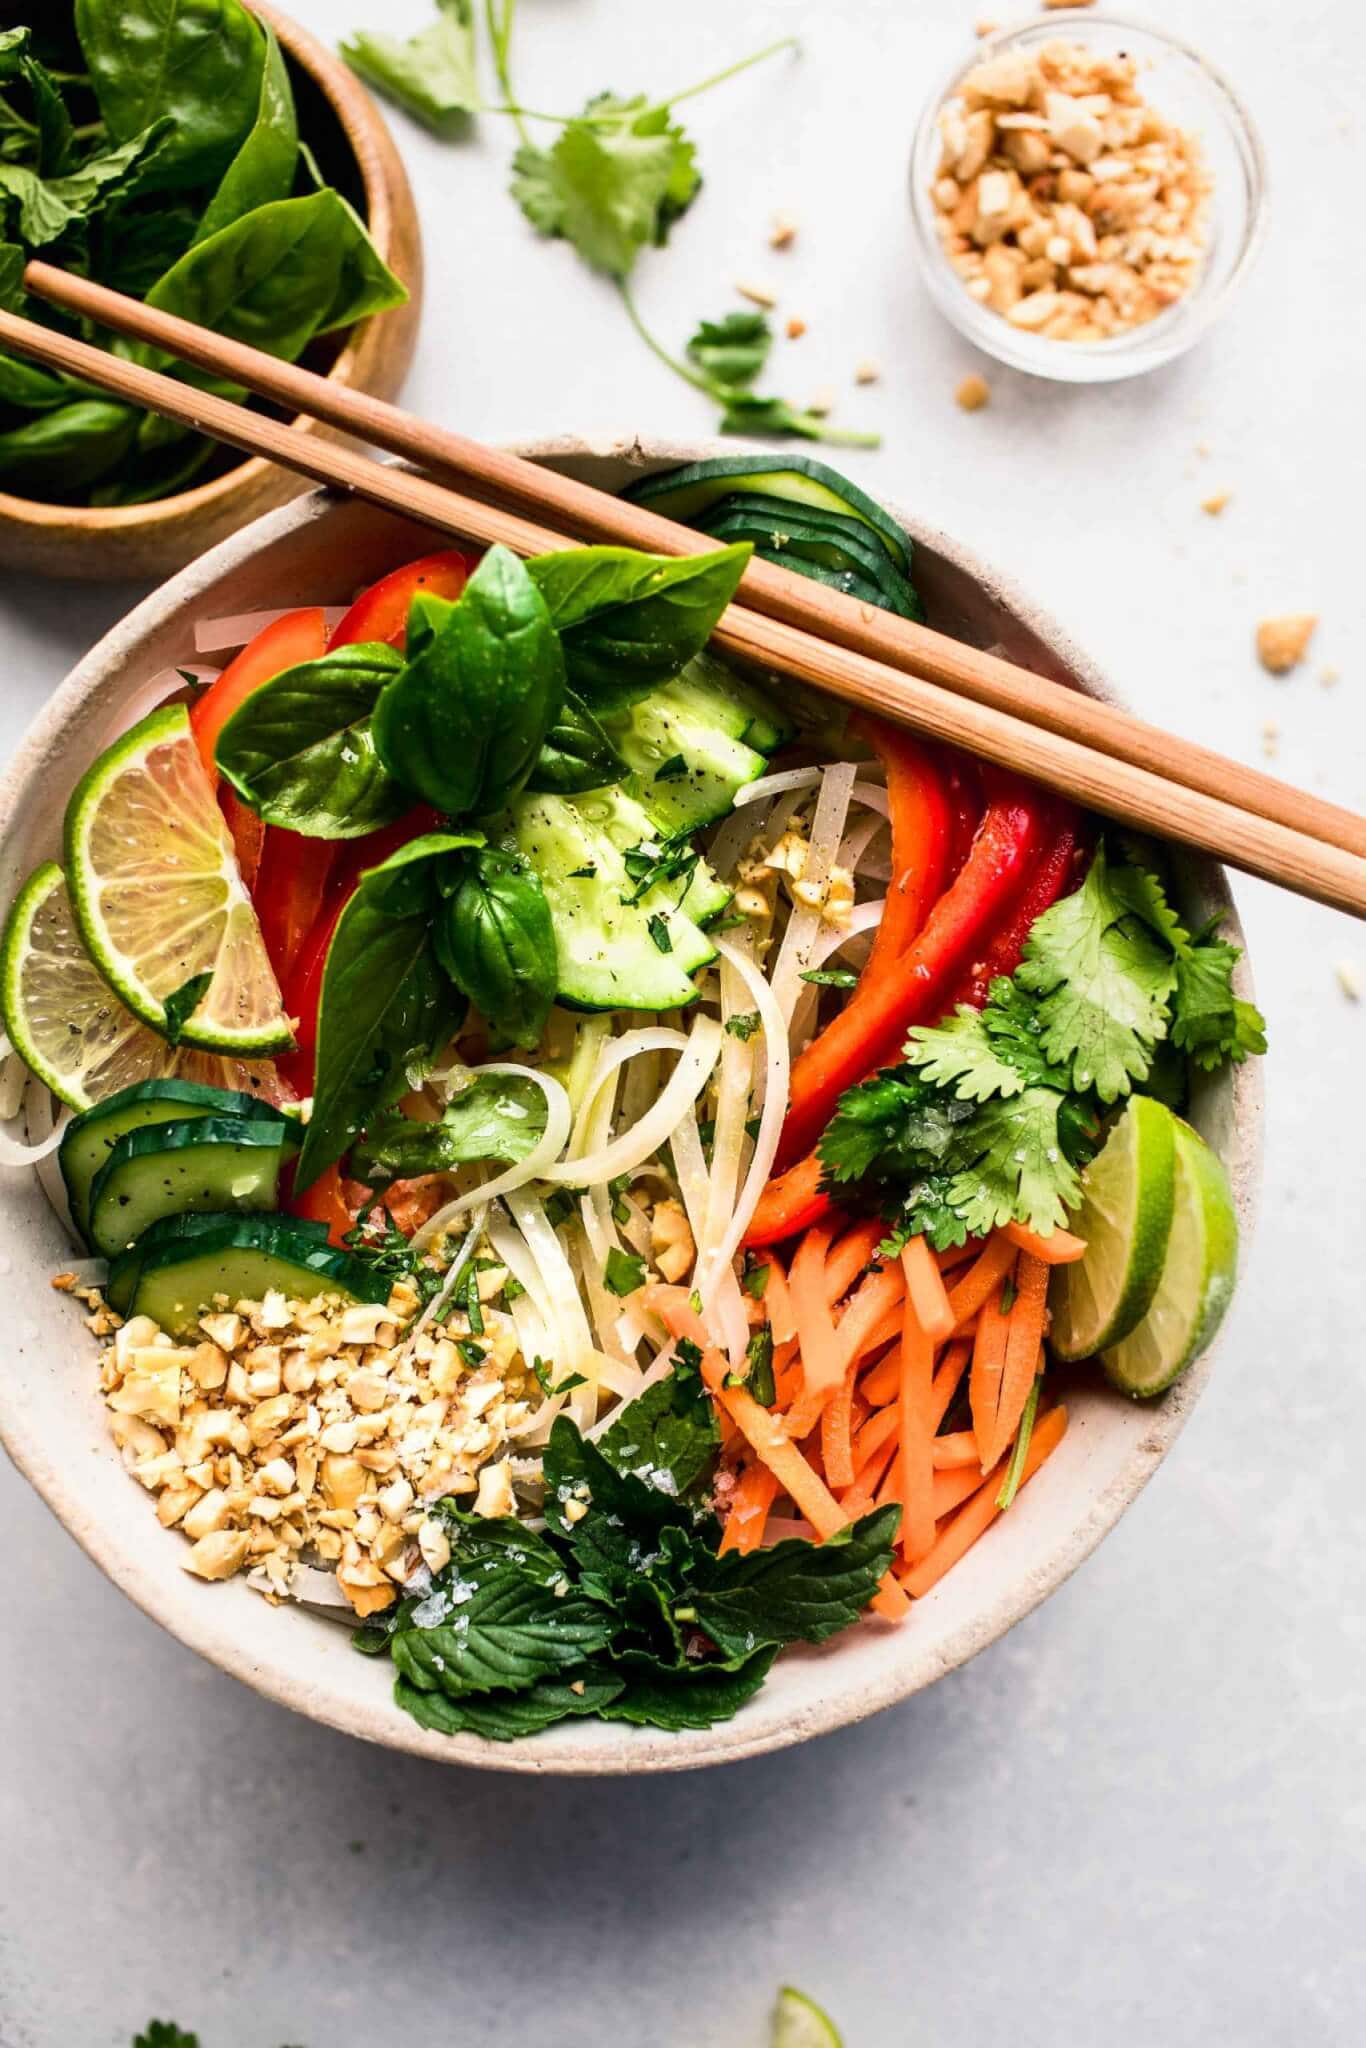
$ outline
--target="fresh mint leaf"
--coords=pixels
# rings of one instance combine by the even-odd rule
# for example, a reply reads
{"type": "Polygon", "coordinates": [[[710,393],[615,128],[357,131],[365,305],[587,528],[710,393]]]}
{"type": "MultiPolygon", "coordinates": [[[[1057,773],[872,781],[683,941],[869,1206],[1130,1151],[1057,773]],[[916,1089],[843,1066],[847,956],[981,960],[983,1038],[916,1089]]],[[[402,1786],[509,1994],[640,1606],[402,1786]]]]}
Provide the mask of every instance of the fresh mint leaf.
{"type": "Polygon", "coordinates": [[[372,716],[383,692],[404,668],[403,657],[385,644],[362,643],[343,647],[278,674],[252,692],[222,727],[215,749],[216,764],[246,804],[268,823],[309,836],[336,839],[362,837],[397,819],[411,805],[412,797],[381,761],[372,732],[372,716]]]}
{"type": "Polygon", "coordinates": [[[694,147],[671,117],[668,105],[651,105],[643,95],[626,100],[604,93],[588,103],[581,115],[567,122],[549,150],[524,145],[514,158],[513,196],[539,234],[567,239],[587,265],[620,280],[628,277],[643,247],[664,242],[673,223],[687,210],[700,185],[694,147]]]}
{"type": "Polygon", "coordinates": [[[604,1719],[669,1730],[704,1729],[731,1718],[761,1689],[777,1653],[775,1648],[758,1648],[734,1670],[721,1663],[700,1661],[680,1667],[638,1651],[628,1651],[615,1661],[627,1689],[599,1710],[604,1719]]]}
{"type": "Polygon", "coordinates": [[[393,1182],[453,1170],[462,1165],[485,1161],[513,1164],[531,1152],[544,1134],[547,1114],[544,1092],[518,1075],[475,1075],[469,1086],[454,1098],[438,1122],[390,1116],[374,1121],[350,1156],[349,1171],[371,1189],[382,1189],[393,1182]]]}
{"type": "Polygon", "coordinates": [[[452,1546],[453,1560],[457,1574],[470,1575],[501,1565],[510,1565],[543,1586],[553,1587],[564,1578],[564,1560],[543,1536],[515,1517],[483,1517],[460,1510],[456,1500],[448,1496],[436,1503],[434,1511],[445,1523],[452,1546]]]}
{"type": "Polygon", "coordinates": [[[623,1405],[609,1428],[596,1440],[599,1453],[619,1474],[640,1480],[665,1500],[688,1501],[711,1475],[720,1439],[714,1409],[699,1376],[693,1377],[684,1360],[684,1371],[675,1370],[623,1405]]]}
{"type": "Polygon", "coordinates": [[[851,1624],[869,1603],[891,1564],[901,1510],[895,1505],[873,1511],[820,1544],[792,1539],[745,1556],[735,1552],[711,1560],[689,1595],[699,1626],[725,1656],[745,1655],[762,1645],[781,1646],[798,1640],[818,1644],[851,1624]]]}
{"type": "Polygon", "coordinates": [[[475,31],[472,0],[437,0],[438,18],[405,41],[379,31],[357,30],[339,46],[344,59],[365,81],[435,133],[446,138],[463,134],[480,103],[475,61],[475,31]]]}
{"type": "Polygon", "coordinates": [[[543,1679],[518,1692],[495,1692],[457,1699],[421,1690],[399,1677],[395,1684],[395,1701],[426,1728],[447,1735],[472,1733],[494,1741],[512,1741],[527,1738],[562,1720],[600,1714],[622,1695],[628,1680],[609,1669],[587,1664],[555,1678],[543,1679]]]}
{"type": "MultiPolygon", "coordinates": [[[[24,277],[27,254],[21,245],[10,242],[0,242],[0,309],[12,312],[22,312],[25,300],[24,277]]],[[[31,366],[16,366],[11,359],[5,358],[0,363],[0,376],[12,375],[16,369],[28,370],[31,366]]],[[[61,403],[63,394],[58,386],[52,402],[61,403]]],[[[4,388],[0,383],[0,399],[7,397],[4,388]]]]}
{"type": "Polygon", "coordinates": [[[622,1298],[630,1295],[645,1284],[646,1277],[645,1262],[640,1255],[623,1251],[615,1245],[609,1248],[604,1271],[604,1285],[615,1295],[622,1298]]]}
{"type": "Polygon", "coordinates": [[[471,1564],[453,1559],[395,1632],[389,1648],[398,1674],[420,1691],[459,1698],[466,1694],[521,1690],[546,1677],[572,1670],[605,1646],[611,1635],[611,1618],[600,1605],[572,1592],[562,1595],[502,1558],[471,1564]]]}

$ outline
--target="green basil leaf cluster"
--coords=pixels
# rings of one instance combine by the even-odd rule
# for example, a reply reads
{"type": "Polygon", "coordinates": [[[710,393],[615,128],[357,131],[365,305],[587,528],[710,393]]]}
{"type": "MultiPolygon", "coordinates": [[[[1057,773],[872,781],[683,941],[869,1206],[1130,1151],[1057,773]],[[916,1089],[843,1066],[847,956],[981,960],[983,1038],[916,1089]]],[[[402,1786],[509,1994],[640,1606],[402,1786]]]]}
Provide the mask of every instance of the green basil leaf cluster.
{"type": "Polygon", "coordinates": [[[549,905],[539,876],[518,853],[489,847],[469,857],[457,890],[442,903],[436,937],[438,955],[454,983],[464,991],[497,1033],[517,1045],[530,1050],[539,1042],[557,986],[556,938],[549,905]]]}
{"type": "Polygon", "coordinates": [[[821,1545],[790,1540],[751,1556],[719,1555],[720,1526],[707,1503],[718,1451],[717,1421],[688,1347],[680,1345],[674,1371],[624,1408],[603,1436],[590,1444],[563,1415],[554,1422],[544,1459],[546,1529],[538,1535],[516,1520],[480,1520],[448,1500],[439,1504],[452,1544],[452,1559],[427,1591],[356,1634],[357,1647],[393,1658],[396,1701],[428,1729],[508,1740],[530,1736],[560,1720],[588,1715],[666,1729],[705,1728],[734,1715],[760,1687],[780,1649],[796,1641],[819,1643],[852,1623],[869,1603],[891,1561],[900,1509],[879,1509],[821,1545]]]}
{"type": "MultiPolygon", "coordinates": [[[[78,0],[49,10],[59,21],[0,32],[0,302],[11,306],[21,298],[23,261],[32,252],[286,359],[295,360],[315,338],[405,301],[406,291],[381,260],[362,221],[336,190],[317,184],[312,156],[301,139],[288,67],[273,31],[236,0],[78,0]]],[[[144,503],[182,488],[212,465],[236,459],[192,432],[108,400],[64,375],[25,376],[6,358],[0,368],[0,487],[52,501],[107,505],[144,503]]],[[[210,380],[141,346],[117,342],[118,350],[202,385],[210,380]]],[[[65,316],[44,308],[42,318],[69,327],[65,316]]]]}

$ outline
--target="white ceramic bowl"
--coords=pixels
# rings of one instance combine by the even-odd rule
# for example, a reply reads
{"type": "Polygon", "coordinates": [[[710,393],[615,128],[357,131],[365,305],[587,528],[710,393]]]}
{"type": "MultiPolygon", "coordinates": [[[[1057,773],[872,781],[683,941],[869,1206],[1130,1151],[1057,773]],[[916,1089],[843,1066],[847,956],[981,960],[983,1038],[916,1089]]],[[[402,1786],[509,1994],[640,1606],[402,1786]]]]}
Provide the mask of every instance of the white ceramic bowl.
{"type": "MultiPolygon", "coordinates": [[[[182,1570],[183,1540],[159,1527],[149,1498],[121,1467],[95,1383],[95,1347],[70,1303],[48,1285],[71,1251],[32,1174],[8,1173],[0,1186],[0,1270],[6,1272],[7,1354],[0,1375],[0,1434],[11,1457],[86,1551],[139,1606],[189,1646],[268,1697],[348,1733],[440,1761],[513,1771],[598,1774],[672,1770],[753,1756],[856,1721],[917,1691],[983,1649],[1054,1590],[1112,1527],[1174,1443],[1213,1366],[1210,1353],[1159,1403],[1136,1407],[1086,1375],[1069,1394],[1070,1427],[1061,1447],[1011,1511],[898,1629],[871,1621],[821,1649],[786,1653],[761,1693],[734,1720],[708,1731],[664,1734],[581,1720],[512,1746],[426,1732],[392,1704],[390,1667],[354,1653],[345,1628],[301,1610],[272,1608],[240,1582],[206,1586],[182,1570]]],[[[186,568],[116,626],[58,690],[25,739],[0,786],[0,896],[6,904],[30,867],[57,852],[63,803],[85,766],[125,723],[131,694],[152,675],[192,656],[194,619],[304,602],[340,602],[384,571],[431,548],[431,534],[364,506],[316,492],[264,517],[186,568]]],[[[934,624],[978,645],[996,644],[1040,672],[1103,696],[1103,681],[1061,632],[957,544],[908,518],[918,551],[915,575],[934,624]]],[[[1257,1182],[1262,1106],[1257,1068],[1251,1064],[1207,1087],[1193,1117],[1228,1165],[1246,1233],[1257,1182]]],[[[720,445],[557,442],[525,451],[588,480],[615,487],[633,473],[721,452],[720,445]]],[[[1220,870],[1195,860],[1182,866],[1181,895],[1198,920],[1231,904],[1220,870]]]]}

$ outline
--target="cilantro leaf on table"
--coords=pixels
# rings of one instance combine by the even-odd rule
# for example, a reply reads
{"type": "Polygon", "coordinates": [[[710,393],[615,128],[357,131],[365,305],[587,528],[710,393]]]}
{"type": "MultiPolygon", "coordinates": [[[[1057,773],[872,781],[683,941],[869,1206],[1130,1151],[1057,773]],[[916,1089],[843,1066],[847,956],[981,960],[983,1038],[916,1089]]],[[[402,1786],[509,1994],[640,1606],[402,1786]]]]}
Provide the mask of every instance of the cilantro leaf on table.
{"type": "Polygon", "coordinates": [[[772,344],[772,330],[766,315],[758,309],[751,311],[731,311],[716,321],[703,319],[686,344],[686,356],[707,378],[722,385],[749,387],[763,368],[772,344]]]}
{"type": "Polygon", "coordinates": [[[606,92],[589,101],[581,115],[566,122],[550,149],[523,144],[514,158],[512,194],[534,227],[543,235],[568,239],[588,266],[620,280],[628,277],[642,248],[665,243],[673,223],[685,213],[700,187],[695,148],[673,119],[668,104],[651,104],[643,94],[626,99],[606,92]]]}
{"type": "Polygon", "coordinates": [[[480,99],[475,66],[475,32],[472,0],[436,0],[437,19],[404,41],[379,31],[358,30],[340,44],[341,56],[360,77],[440,136],[463,134],[471,115],[479,109],[480,99]]]}

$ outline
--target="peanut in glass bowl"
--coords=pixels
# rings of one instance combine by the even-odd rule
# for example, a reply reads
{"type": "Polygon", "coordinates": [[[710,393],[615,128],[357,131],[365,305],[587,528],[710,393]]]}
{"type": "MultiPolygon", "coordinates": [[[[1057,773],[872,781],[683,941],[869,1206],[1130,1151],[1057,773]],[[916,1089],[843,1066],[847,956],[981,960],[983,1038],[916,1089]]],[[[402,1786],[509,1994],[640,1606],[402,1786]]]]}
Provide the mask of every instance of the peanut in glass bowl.
{"type": "Polygon", "coordinates": [[[1251,118],[1225,79],[1199,53],[1180,41],[1116,15],[1050,16],[991,38],[975,48],[932,93],[917,128],[910,165],[912,221],[924,277],[937,306],[968,340],[1002,362],[1034,375],[1070,383],[1110,383],[1174,361],[1205,334],[1251,266],[1261,242],[1267,213],[1264,151],[1251,118]],[[932,188],[940,170],[939,114],[969,71],[990,57],[1062,42],[1110,56],[1126,53],[1138,60],[1138,89],[1168,121],[1198,137],[1211,183],[1203,258],[1193,283],[1181,298],[1156,317],[1101,340],[1064,340],[1024,330],[972,297],[942,246],[932,188]]]}

